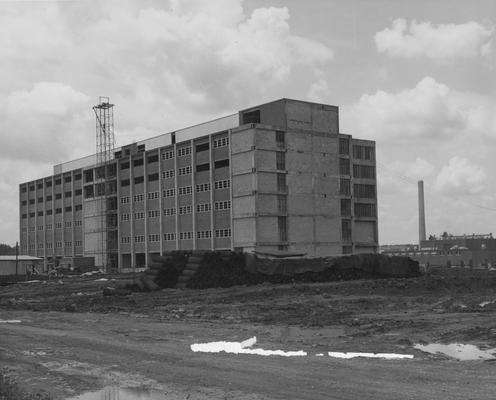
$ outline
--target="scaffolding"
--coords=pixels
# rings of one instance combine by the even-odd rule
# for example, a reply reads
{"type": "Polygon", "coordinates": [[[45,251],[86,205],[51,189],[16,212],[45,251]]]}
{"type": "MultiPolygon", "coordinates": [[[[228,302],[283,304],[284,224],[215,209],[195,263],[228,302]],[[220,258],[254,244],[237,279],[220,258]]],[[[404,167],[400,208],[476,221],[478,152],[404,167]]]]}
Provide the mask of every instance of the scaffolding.
{"type": "Polygon", "coordinates": [[[99,104],[93,107],[96,118],[96,158],[95,181],[95,197],[97,200],[95,207],[98,220],[98,232],[100,236],[97,241],[98,247],[96,250],[98,262],[106,272],[111,272],[117,269],[117,200],[116,165],[114,161],[114,127],[113,104],[111,104],[108,97],[99,97],[99,104]]]}

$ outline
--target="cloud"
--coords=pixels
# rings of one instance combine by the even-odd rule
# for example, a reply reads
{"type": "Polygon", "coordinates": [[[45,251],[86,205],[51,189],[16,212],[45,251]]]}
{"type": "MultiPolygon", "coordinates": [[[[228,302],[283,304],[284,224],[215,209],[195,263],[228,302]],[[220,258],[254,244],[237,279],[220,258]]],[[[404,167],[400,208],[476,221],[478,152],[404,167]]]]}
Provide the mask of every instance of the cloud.
{"type": "Polygon", "coordinates": [[[377,160],[377,167],[378,171],[377,176],[380,195],[396,195],[399,193],[414,193],[417,189],[417,181],[429,178],[435,172],[435,166],[428,161],[417,156],[414,161],[404,161],[396,160],[389,163],[383,163],[377,160]]]}
{"type": "Polygon", "coordinates": [[[491,38],[494,30],[473,21],[462,24],[441,24],[435,27],[429,22],[421,22],[411,21],[409,26],[405,19],[399,18],[392,21],[392,28],[387,28],[375,34],[375,41],[377,49],[380,53],[384,53],[391,57],[400,57],[404,58],[423,57],[438,61],[462,58],[468,59],[488,55],[492,50],[491,38]]]}
{"type": "Polygon", "coordinates": [[[458,196],[459,195],[478,194],[484,191],[487,178],[486,174],[481,167],[473,163],[466,158],[456,156],[450,159],[448,165],[444,166],[438,175],[435,182],[436,187],[442,194],[458,196]]]}
{"type": "Polygon", "coordinates": [[[395,93],[379,91],[372,95],[366,94],[361,96],[358,102],[354,104],[348,112],[343,114],[343,126],[349,127],[352,132],[378,140],[386,141],[390,144],[405,144],[417,139],[431,142],[451,139],[463,135],[483,136],[496,139],[496,100],[488,96],[456,91],[430,77],[425,77],[413,88],[401,90],[395,93]]]}

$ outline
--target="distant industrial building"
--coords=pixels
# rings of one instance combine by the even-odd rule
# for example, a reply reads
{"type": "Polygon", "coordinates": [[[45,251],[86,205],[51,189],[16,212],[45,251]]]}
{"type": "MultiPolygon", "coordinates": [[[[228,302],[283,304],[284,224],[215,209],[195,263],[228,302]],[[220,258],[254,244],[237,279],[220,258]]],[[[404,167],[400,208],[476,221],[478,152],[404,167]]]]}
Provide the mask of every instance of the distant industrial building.
{"type": "MultiPolygon", "coordinates": [[[[283,99],[243,110],[229,116],[113,149],[108,157],[108,147],[98,150],[96,155],[54,166],[53,175],[20,184],[20,242],[23,253],[43,258],[48,263],[80,257],[94,257],[96,265],[122,271],[147,265],[152,255],[172,250],[229,250],[266,253],[295,253],[309,257],[378,252],[375,141],[357,139],[339,132],[338,107],[287,99],[283,99]]],[[[96,109],[101,131],[107,134],[113,126],[112,104],[103,102],[96,109]]]]}

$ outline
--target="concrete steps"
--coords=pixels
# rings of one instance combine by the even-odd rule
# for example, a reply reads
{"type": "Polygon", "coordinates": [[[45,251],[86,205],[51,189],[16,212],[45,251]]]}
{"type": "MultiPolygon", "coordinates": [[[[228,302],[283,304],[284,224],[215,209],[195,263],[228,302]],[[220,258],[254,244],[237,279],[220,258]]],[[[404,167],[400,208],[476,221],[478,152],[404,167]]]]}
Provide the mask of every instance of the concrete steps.
{"type": "Polygon", "coordinates": [[[187,285],[192,276],[194,276],[198,269],[201,264],[203,257],[201,256],[194,255],[189,257],[187,261],[186,266],[182,273],[179,277],[176,286],[176,288],[182,289],[186,288],[187,285]]]}

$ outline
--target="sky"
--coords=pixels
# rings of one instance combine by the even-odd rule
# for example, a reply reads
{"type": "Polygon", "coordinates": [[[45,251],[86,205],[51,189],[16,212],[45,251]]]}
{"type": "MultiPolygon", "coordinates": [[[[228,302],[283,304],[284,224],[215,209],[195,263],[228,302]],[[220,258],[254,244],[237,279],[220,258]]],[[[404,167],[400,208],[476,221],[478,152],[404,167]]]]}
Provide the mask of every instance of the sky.
{"type": "Polygon", "coordinates": [[[159,0],[72,0],[54,1],[0,0],[0,191],[0,242],[15,244],[19,236],[19,184],[52,174],[53,165],[95,153],[95,119],[92,109],[101,96],[109,96],[114,106],[116,147],[229,114],[248,107],[284,97],[320,102],[340,106],[340,132],[377,141],[379,244],[412,243],[418,242],[417,179],[425,182],[427,234],[496,233],[496,182],[494,178],[496,134],[496,0],[479,0],[353,0],[159,0]]]}

